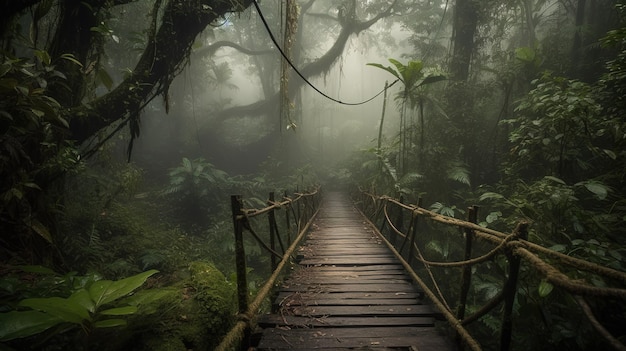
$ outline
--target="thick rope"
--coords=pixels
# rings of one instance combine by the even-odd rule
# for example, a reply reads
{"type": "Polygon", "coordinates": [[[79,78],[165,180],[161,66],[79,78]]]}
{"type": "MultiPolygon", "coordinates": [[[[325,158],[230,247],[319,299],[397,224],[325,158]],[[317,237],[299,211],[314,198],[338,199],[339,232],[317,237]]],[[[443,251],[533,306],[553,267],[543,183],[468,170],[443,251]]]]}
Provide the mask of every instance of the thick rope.
{"type": "MultiPolygon", "coordinates": [[[[428,264],[425,264],[424,266],[438,294],[440,299],[447,310],[451,312],[451,310],[435,278],[433,273],[428,264]]],[[[397,234],[401,236],[406,237],[406,235],[400,232],[392,223],[389,218],[387,209],[387,205],[385,203],[384,211],[387,221],[389,225],[397,234]]],[[[421,261],[425,261],[419,248],[415,243],[414,247],[417,251],[421,261]]]]}
{"type": "Polygon", "coordinates": [[[377,229],[375,225],[364,216],[364,217],[374,231],[395,255],[414,281],[419,285],[426,295],[443,315],[451,326],[459,335],[470,349],[474,351],[478,351],[482,350],[480,345],[469,333],[462,325],[460,321],[454,315],[446,304],[444,304],[416,273],[408,263],[395,248],[377,229]]]}
{"type": "Polygon", "coordinates": [[[599,322],[595,317],[591,308],[585,300],[580,296],[575,296],[576,301],[581,307],[583,311],[596,331],[607,340],[614,350],[622,351],[626,351],[626,346],[606,330],[599,322]]]}
{"type": "Polygon", "coordinates": [[[604,297],[618,297],[626,301],[626,289],[612,288],[604,288],[596,287],[585,284],[575,282],[566,275],[551,265],[542,260],[533,253],[522,247],[513,248],[513,253],[530,262],[534,268],[541,272],[546,278],[552,284],[560,287],[573,294],[578,295],[604,297]]]}
{"type": "MultiPolygon", "coordinates": [[[[459,267],[470,266],[484,262],[492,258],[502,251],[507,244],[515,236],[511,235],[508,239],[502,240],[500,244],[493,249],[487,253],[481,256],[467,260],[450,262],[446,262],[432,261],[426,260],[420,257],[416,257],[420,262],[426,265],[437,267],[459,267]]],[[[413,245],[417,247],[417,244],[413,245]]]]}

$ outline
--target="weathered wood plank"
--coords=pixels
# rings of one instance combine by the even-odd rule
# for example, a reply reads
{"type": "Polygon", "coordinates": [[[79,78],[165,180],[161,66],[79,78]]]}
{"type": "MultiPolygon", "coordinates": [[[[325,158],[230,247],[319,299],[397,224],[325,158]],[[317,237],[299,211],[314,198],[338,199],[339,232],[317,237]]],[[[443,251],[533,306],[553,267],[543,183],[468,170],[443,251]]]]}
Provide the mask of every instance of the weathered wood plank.
{"type": "Polygon", "coordinates": [[[432,307],[428,305],[409,305],[369,306],[312,306],[294,306],[289,311],[295,315],[306,316],[380,316],[391,315],[434,317],[436,314],[432,307]]]}
{"type": "Polygon", "coordinates": [[[390,292],[394,293],[403,292],[412,292],[416,290],[412,285],[408,284],[343,284],[339,286],[316,284],[308,285],[296,286],[292,285],[283,287],[281,291],[303,291],[324,293],[339,292],[390,292]]]}
{"type": "Polygon", "coordinates": [[[266,314],[259,317],[258,325],[263,328],[283,326],[314,328],[325,327],[354,327],[358,326],[365,327],[398,326],[428,327],[434,325],[434,318],[430,317],[417,317],[413,316],[403,317],[392,317],[378,316],[369,318],[359,317],[340,317],[328,316],[315,318],[311,317],[271,315],[266,314]]]}
{"type": "Polygon", "coordinates": [[[277,328],[269,328],[260,343],[259,348],[298,350],[298,346],[303,346],[309,349],[329,348],[333,347],[346,349],[353,348],[404,347],[414,346],[418,350],[441,350],[450,349],[450,345],[443,340],[433,328],[423,327],[393,327],[385,328],[376,327],[367,329],[366,335],[361,328],[343,328],[305,329],[285,330],[277,328]],[[432,337],[439,339],[439,343],[423,341],[432,337]],[[423,347],[429,345],[428,349],[423,347]]]}
{"type": "Polygon", "coordinates": [[[393,293],[387,292],[347,292],[325,293],[320,294],[316,293],[284,292],[285,291],[278,293],[276,301],[281,301],[290,297],[296,297],[307,300],[321,301],[325,299],[346,301],[346,303],[350,303],[349,301],[364,299],[384,299],[392,302],[399,299],[406,299],[414,301],[423,299],[423,294],[418,292],[397,292],[393,293]]]}
{"type": "Polygon", "coordinates": [[[394,257],[393,258],[385,257],[361,258],[363,257],[311,257],[309,258],[303,258],[299,263],[302,265],[341,265],[345,266],[352,265],[380,264],[397,264],[398,260],[394,257]]]}

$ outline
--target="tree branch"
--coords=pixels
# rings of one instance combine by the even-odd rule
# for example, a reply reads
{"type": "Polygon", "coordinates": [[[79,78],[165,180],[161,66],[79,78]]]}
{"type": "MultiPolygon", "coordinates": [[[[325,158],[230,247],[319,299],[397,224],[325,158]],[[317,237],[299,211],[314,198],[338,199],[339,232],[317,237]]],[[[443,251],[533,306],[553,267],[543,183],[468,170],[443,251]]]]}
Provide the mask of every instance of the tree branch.
{"type": "Polygon", "coordinates": [[[248,49],[240,45],[230,41],[218,41],[207,46],[195,51],[196,54],[207,55],[212,55],[220,49],[225,47],[229,47],[234,49],[242,53],[249,55],[260,55],[269,54],[275,52],[272,50],[254,50],[248,49]]]}
{"type": "MultiPolygon", "coordinates": [[[[391,15],[393,9],[398,0],[395,0],[387,9],[376,16],[366,21],[358,21],[355,11],[355,6],[352,6],[350,12],[343,17],[346,19],[338,21],[342,24],[341,30],[335,42],[329,50],[317,60],[300,69],[303,76],[309,79],[322,74],[328,71],[343,52],[350,36],[361,32],[369,28],[381,19],[391,15]]],[[[258,101],[248,105],[238,106],[229,108],[217,113],[216,118],[220,121],[231,117],[249,115],[260,115],[260,112],[267,112],[267,108],[276,104],[278,100],[278,91],[269,98],[269,99],[258,101]]],[[[306,84],[302,79],[294,79],[292,84],[295,90],[306,84]]]]}
{"type": "Polygon", "coordinates": [[[69,113],[72,138],[80,143],[88,139],[101,129],[109,125],[113,122],[134,114],[138,114],[143,101],[150,99],[154,94],[166,90],[172,80],[187,61],[192,45],[198,35],[209,25],[227,13],[244,10],[251,5],[252,0],[228,1],[213,1],[208,4],[204,1],[196,0],[176,0],[168,2],[163,12],[161,24],[155,36],[150,39],[147,46],[131,74],[111,92],[95,100],[88,106],[75,107],[69,113]]]}

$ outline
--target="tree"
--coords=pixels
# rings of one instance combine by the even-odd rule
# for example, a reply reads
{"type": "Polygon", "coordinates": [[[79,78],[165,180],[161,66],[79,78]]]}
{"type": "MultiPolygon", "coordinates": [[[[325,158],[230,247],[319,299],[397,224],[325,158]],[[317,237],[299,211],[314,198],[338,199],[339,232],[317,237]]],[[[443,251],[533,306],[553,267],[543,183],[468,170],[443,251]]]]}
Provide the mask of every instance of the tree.
{"type": "MultiPolygon", "coordinates": [[[[427,72],[422,61],[410,61],[405,65],[394,59],[388,59],[395,67],[387,66],[376,63],[367,64],[382,69],[390,73],[403,84],[403,88],[398,94],[397,99],[400,105],[400,131],[399,135],[400,139],[397,166],[400,177],[406,173],[406,168],[408,155],[407,144],[413,142],[408,131],[414,128],[413,123],[409,123],[407,109],[412,109],[419,108],[420,132],[420,145],[418,161],[421,161],[424,144],[424,105],[427,98],[423,88],[428,85],[446,79],[445,75],[435,72],[427,72]]],[[[420,162],[417,166],[423,166],[420,162]]]]}
{"type": "Polygon", "coordinates": [[[252,1],[217,1],[207,4],[201,1],[154,1],[149,13],[146,44],[134,68],[123,81],[109,92],[94,98],[90,85],[97,79],[102,63],[104,42],[117,38],[106,27],[112,8],[138,2],[93,0],[85,1],[40,1],[3,1],[1,37],[2,46],[10,53],[2,55],[2,70],[0,75],[2,148],[3,184],[0,189],[2,197],[1,211],[4,253],[28,251],[27,259],[37,263],[50,258],[41,242],[52,243],[55,206],[59,201],[60,193],[53,190],[61,186],[58,180],[80,160],[69,141],[80,144],[95,136],[98,131],[115,123],[119,123],[118,130],[128,123],[133,138],[139,135],[139,115],[143,107],[156,96],[163,95],[166,101],[169,87],[173,79],[185,66],[196,37],[208,26],[230,12],[243,11],[252,1]],[[21,23],[29,21],[30,33],[23,33],[21,23]]]}

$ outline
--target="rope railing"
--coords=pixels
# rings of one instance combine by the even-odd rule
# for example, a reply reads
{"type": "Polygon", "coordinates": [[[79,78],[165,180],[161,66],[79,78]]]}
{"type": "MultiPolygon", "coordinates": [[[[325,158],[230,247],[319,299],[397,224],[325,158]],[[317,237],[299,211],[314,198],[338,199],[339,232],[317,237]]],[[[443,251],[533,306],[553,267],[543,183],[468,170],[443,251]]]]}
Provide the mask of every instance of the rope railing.
{"type": "Polygon", "coordinates": [[[319,188],[307,193],[295,193],[292,199],[285,194],[282,201],[275,201],[275,193],[269,193],[268,206],[261,209],[244,209],[242,197],[238,195],[231,196],[231,204],[235,241],[235,247],[237,282],[238,317],[237,321],[215,350],[222,351],[242,348],[242,344],[246,344],[252,327],[254,319],[263,303],[270,294],[285,266],[290,262],[295,250],[317,214],[319,203],[319,188]],[[250,303],[247,279],[247,265],[244,244],[244,231],[248,232],[271,256],[271,275],[259,290],[250,303]],[[269,244],[260,236],[252,226],[250,219],[262,215],[267,215],[268,222],[269,244]],[[276,219],[276,211],[284,209],[285,225],[284,238],[280,235],[278,223],[276,219]],[[282,254],[277,251],[276,241],[278,241],[282,254]],[[292,242],[292,232],[297,234],[292,242]],[[286,250],[284,247],[285,242],[290,246],[286,250]],[[276,262],[276,258],[280,258],[280,262],[276,262]]]}
{"type": "Polygon", "coordinates": [[[402,200],[362,192],[363,196],[361,211],[373,222],[381,221],[379,227],[372,223],[386,243],[399,258],[407,270],[456,332],[459,345],[475,350],[482,350],[480,345],[465,328],[504,303],[500,332],[500,350],[509,351],[512,337],[512,314],[521,263],[538,273],[549,283],[572,295],[591,325],[608,344],[616,350],[626,350],[625,346],[598,321],[585,298],[593,297],[609,297],[626,301],[626,289],[617,287],[600,287],[589,284],[580,279],[574,280],[554,265],[557,263],[613,280],[620,284],[626,284],[626,273],[588,261],[566,255],[528,241],[528,228],[530,223],[523,221],[509,234],[476,225],[478,206],[469,207],[467,221],[447,216],[422,208],[420,198],[418,205],[404,204],[402,200]],[[416,237],[419,233],[418,223],[419,217],[449,226],[459,227],[465,240],[465,248],[463,258],[459,260],[436,261],[425,259],[418,245],[416,237]],[[493,261],[497,255],[504,255],[509,263],[508,274],[500,291],[470,316],[465,316],[468,295],[471,283],[473,267],[484,262],[493,261]],[[452,312],[430,267],[457,268],[461,270],[461,279],[456,314],[452,312]],[[430,277],[432,288],[419,277],[410,263],[413,259],[419,262],[430,277]],[[477,256],[471,252],[474,241],[482,241],[494,246],[486,252],[477,256]],[[407,231],[402,230],[405,221],[402,213],[407,211],[411,213],[407,231]],[[401,245],[394,245],[399,238],[403,241],[401,245]],[[405,247],[409,247],[404,257],[403,252],[405,247]]]}

